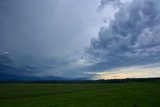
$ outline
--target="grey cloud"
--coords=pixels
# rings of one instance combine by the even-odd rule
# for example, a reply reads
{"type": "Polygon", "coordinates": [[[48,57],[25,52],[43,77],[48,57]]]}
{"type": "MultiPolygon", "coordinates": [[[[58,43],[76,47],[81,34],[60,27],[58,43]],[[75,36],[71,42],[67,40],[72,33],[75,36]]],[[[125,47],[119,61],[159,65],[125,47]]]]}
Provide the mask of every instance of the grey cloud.
{"type": "Polygon", "coordinates": [[[61,71],[63,71],[65,71],[70,64],[71,62],[70,60],[63,58],[57,58],[41,59],[30,59],[33,57],[23,57],[23,62],[19,62],[17,59],[12,57],[12,54],[8,53],[9,52],[5,52],[1,54],[0,55],[0,75],[7,75],[5,74],[20,76],[53,76],[57,75],[55,74],[56,71],[60,71],[58,74],[59,74],[63,73],[61,71]],[[53,71],[48,74],[47,75],[48,71],[53,71]],[[41,75],[42,74],[44,75],[41,75]]]}
{"type": "MultiPolygon", "coordinates": [[[[99,1],[87,0],[81,0],[83,1],[75,0],[35,0],[31,1],[19,0],[10,1],[6,0],[0,0],[0,53],[6,51],[11,54],[7,56],[11,56],[15,57],[16,65],[14,70],[7,70],[8,71],[17,74],[24,74],[28,73],[33,74],[31,73],[38,74],[42,73],[47,74],[50,70],[53,76],[56,71],[66,76],[68,75],[69,67],[73,62],[71,60],[81,56],[86,45],[88,45],[91,36],[98,30],[102,23],[98,15],[96,10],[98,6],[99,1]]],[[[5,62],[10,63],[9,60],[5,62]]],[[[3,70],[4,74],[6,70],[3,70]]]]}
{"type": "Polygon", "coordinates": [[[3,52],[5,53],[0,54],[0,64],[8,65],[12,66],[16,65],[15,64],[14,58],[10,56],[8,52],[3,52]]]}
{"type": "Polygon", "coordinates": [[[93,30],[95,30],[100,22],[98,18],[96,13],[96,9],[98,5],[98,1],[94,1],[92,5],[90,5],[91,0],[85,0],[81,1],[77,0],[61,0],[63,1],[55,0],[42,0],[26,1],[17,0],[13,1],[0,1],[0,30],[1,28],[0,35],[0,52],[7,51],[11,52],[16,57],[32,56],[33,57],[61,57],[65,56],[69,54],[73,55],[77,51],[81,53],[88,42],[92,33],[89,33],[93,30]]]}
{"type": "MultiPolygon", "coordinates": [[[[160,1],[158,0],[133,0],[133,1],[129,3],[123,4],[123,6],[119,6],[119,9],[115,15],[115,18],[110,22],[109,27],[103,27],[99,32],[99,33],[98,37],[91,40],[90,47],[86,49],[86,53],[91,56],[92,60],[89,56],[89,60],[93,61],[93,58],[98,58],[102,61],[96,65],[92,65],[97,67],[100,66],[99,69],[105,69],[122,66],[127,66],[143,64],[155,62],[160,61],[160,54],[159,56],[160,50],[160,30],[159,32],[160,26],[160,14],[159,7],[160,1]]],[[[102,3],[108,2],[112,2],[109,0],[102,0],[102,3]]]]}
{"type": "Polygon", "coordinates": [[[99,10],[103,10],[106,6],[111,5],[116,8],[122,6],[124,5],[122,4],[126,3],[122,1],[124,0],[101,0],[99,8],[99,10]]]}
{"type": "Polygon", "coordinates": [[[100,7],[102,7],[107,4],[120,4],[121,0],[101,0],[101,4],[100,7]]]}

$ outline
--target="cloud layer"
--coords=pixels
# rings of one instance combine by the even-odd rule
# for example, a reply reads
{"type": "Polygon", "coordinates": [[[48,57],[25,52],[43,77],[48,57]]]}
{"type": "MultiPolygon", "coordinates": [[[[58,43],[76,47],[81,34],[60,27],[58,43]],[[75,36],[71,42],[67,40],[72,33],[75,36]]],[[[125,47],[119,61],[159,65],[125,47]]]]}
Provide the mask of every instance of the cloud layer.
{"type": "MultiPolygon", "coordinates": [[[[100,27],[103,22],[100,19],[96,10],[99,5],[99,1],[87,0],[81,0],[83,1],[75,0],[47,0],[22,1],[18,0],[12,1],[8,1],[0,0],[0,61],[0,74],[10,74],[21,75],[19,74],[28,75],[36,75],[41,76],[50,75],[52,76],[57,75],[66,76],[68,77],[71,73],[69,72],[72,67],[73,60],[80,57],[86,45],[89,45],[90,38],[96,33],[98,32],[100,27]],[[16,65],[11,67],[11,63],[12,61],[10,57],[14,57],[16,65]],[[10,54],[2,54],[7,51],[10,54]]],[[[76,73],[73,75],[77,76],[80,74],[76,73]]]]}
{"type": "MultiPolygon", "coordinates": [[[[18,1],[10,2],[4,1],[0,2],[0,24],[1,31],[0,32],[0,54],[0,65],[0,75],[15,74],[13,75],[37,76],[42,77],[47,76],[51,76],[92,79],[105,71],[105,75],[96,78],[108,78],[108,72],[114,72],[114,73],[109,74],[110,78],[121,75],[125,77],[129,76],[132,77],[129,73],[132,67],[136,70],[146,70],[141,68],[148,64],[159,63],[160,59],[160,6],[160,0],[101,0],[100,5],[98,1],[86,0],[81,2],[78,0],[57,1],[48,0],[48,2],[35,0],[36,1],[21,1],[23,2],[18,1]],[[104,20],[105,23],[102,22],[103,16],[98,17],[97,7],[100,11],[99,15],[105,13],[105,8],[107,11],[104,20]],[[98,36],[94,35],[99,31],[98,36]],[[83,49],[88,45],[89,45],[85,50],[83,49]],[[119,68],[125,68],[121,71],[119,68]],[[119,72],[115,70],[119,70],[119,72]]],[[[148,73],[148,75],[152,75],[151,71],[146,72],[144,71],[141,73],[148,73]]],[[[137,74],[139,71],[131,73],[134,75],[137,74]]],[[[158,71],[156,71],[156,75],[158,71]]]]}
{"type": "MultiPolygon", "coordinates": [[[[90,47],[86,49],[87,57],[90,62],[94,60],[98,60],[98,63],[93,65],[91,68],[93,71],[92,67],[98,69],[96,70],[106,69],[123,66],[142,65],[149,63],[158,62],[160,61],[160,30],[159,32],[160,26],[160,7],[159,9],[160,1],[158,0],[134,0],[127,3],[122,3],[121,1],[121,5],[117,5],[118,11],[116,12],[113,20],[111,20],[109,26],[105,27],[102,27],[97,38],[92,38],[90,45],[90,47]]],[[[115,1],[107,0],[102,0],[101,5],[101,6],[106,5],[106,3],[114,2],[113,3],[113,4],[116,2],[120,2],[120,0],[113,0],[115,1]]]]}

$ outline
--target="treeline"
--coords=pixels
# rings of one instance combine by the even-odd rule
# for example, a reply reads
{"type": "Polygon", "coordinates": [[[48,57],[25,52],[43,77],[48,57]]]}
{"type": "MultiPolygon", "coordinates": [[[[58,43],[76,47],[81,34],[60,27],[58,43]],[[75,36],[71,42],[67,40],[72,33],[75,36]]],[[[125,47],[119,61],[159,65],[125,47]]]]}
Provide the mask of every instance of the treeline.
{"type": "Polygon", "coordinates": [[[27,81],[23,80],[21,81],[19,80],[15,81],[17,80],[12,81],[14,80],[10,81],[0,81],[0,83],[120,83],[135,82],[160,82],[160,77],[156,78],[134,78],[120,79],[113,79],[107,80],[103,79],[97,80],[25,80],[27,81]]]}
{"type": "Polygon", "coordinates": [[[106,83],[104,82],[111,83],[121,83],[134,82],[160,82],[160,77],[156,78],[133,78],[119,79],[113,79],[107,80],[101,79],[103,80],[97,80],[99,81],[103,83],[103,82],[106,83]]]}

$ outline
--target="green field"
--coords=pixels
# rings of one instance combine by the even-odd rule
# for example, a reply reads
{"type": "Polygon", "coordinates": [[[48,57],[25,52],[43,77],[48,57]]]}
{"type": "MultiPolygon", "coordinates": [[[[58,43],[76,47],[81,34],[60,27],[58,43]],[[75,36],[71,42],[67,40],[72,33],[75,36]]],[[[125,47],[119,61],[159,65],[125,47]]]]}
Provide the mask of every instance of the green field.
{"type": "Polygon", "coordinates": [[[146,82],[140,83],[133,82],[129,83],[10,83],[0,84],[0,107],[160,107],[160,82],[146,82]]]}

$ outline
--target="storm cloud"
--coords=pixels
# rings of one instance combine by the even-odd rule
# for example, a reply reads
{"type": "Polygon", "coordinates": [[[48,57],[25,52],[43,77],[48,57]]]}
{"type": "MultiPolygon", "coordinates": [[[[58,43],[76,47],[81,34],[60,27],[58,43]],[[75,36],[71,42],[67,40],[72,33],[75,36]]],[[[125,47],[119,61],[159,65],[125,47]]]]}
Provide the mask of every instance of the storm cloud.
{"type": "MultiPolygon", "coordinates": [[[[99,71],[107,69],[112,69],[117,67],[126,66],[143,65],[151,63],[159,62],[160,60],[160,54],[159,56],[160,50],[160,30],[159,32],[160,26],[160,7],[159,9],[160,1],[158,0],[134,0],[126,3],[121,3],[121,5],[117,5],[118,11],[115,13],[114,18],[110,22],[109,26],[103,27],[101,28],[99,32],[98,37],[92,38],[90,45],[91,46],[86,49],[86,55],[87,53],[86,59],[90,62],[98,60],[97,63],[95,63],[90,67],[91,71],[99,71]]],[[[106,5],[106,3],[114,2],[120,2],[120,0],[113,0],[115,1],[107,0],[102,0],[101,2],[101,6],[106,5]]]]}
{"type": "Polygon", "coordinates": [[[102,23],[100,19],[96,10],[99,5],[99,1],[86,0],[81,1],[77,0],[36,0],[32,1],[18,0],[10,1],[6,0],[1,0],[0,3],[0,64],[10,65],[12,56],[16,64],[14,66],[15,70],[7,69],[12,67],[8,66],[7,67],[1,66],[0,73],[7,74],[13,74],[20,75],[18,74],[31,75],[60,75],[65,76],[69,73],[66,73],[72,65],[74,59],[80,57],[84,50],[85,46],[89,44],[90,37],[92,37],[99,29],[102,23]],[[90,5],[91,1],[92,1],[92,5],[90,5]],[[3,54],[7,52],[9,54],[3,54]]]}
{"type": "Polygon", "coordinates": [[[135,76],[125,75],[130,72],[128,68],[132,68],[132,75],[135,69],[145,70],[141,74],[148,70],[149,74],[144,76],[154,76],[158,74],[159,67],[156,67],[155,73],[150,72],[151,69],[141,69],[144,67],[149,67],[150,64],[159,63],[160,59],[160,30],[160,1],[158,0],[94,0],[81,0],[83,1],[75,0],[38,0],[30,1],[20,0],[8,1],[1,0],[0,3],[0,72],[0,79],[7,77],[2,75],[28,76],[37,76],[41,78],[46,76],[74,78],[100,79],[109,75],[107,72],[115,72],[110,77],[117,75],[119,69],[121,68],[120,74],[132,77],[135,76]],[[100,76],[101,72],[105,74],[100,76]],[[125,70],[128,70],[124,73],[125,70]]]}

